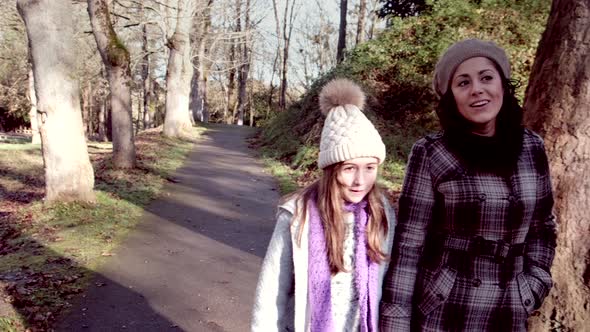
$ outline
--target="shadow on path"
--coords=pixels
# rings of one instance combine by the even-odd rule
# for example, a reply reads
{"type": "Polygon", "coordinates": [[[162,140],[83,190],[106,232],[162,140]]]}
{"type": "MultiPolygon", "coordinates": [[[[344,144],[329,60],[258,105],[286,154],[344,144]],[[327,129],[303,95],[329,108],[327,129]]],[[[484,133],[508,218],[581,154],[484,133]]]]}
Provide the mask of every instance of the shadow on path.
{"type": "Polygon", "coordinates": [[[147,317],[153,317],[153,312],[146,317],[140,312],[145,309],[142,303],[147,303],[155,313],[176,328],[187,331],[249,331],[250,312],[261,261],[274,226],[274,213],[279,197],[274,179],[263,171],[262,165],[253,155],[245,139],[255,132],[250,128],[222,125],[210,125],[204,138],[200,141],[183,166],[173,176],[158,199],[147,208],[142,222],[128,237],[112,259],[99,271],[98,284],[102,278],[107,278],[127,291],[122,293],[118,287],[92,287],[60,325],[58,331],[71,331],[73,327],[87,325],[105,331],[118,330],[125,325],[127,332],[132,324],[138,331],[160,331],[162,325],[152,325],[147,317]]]}

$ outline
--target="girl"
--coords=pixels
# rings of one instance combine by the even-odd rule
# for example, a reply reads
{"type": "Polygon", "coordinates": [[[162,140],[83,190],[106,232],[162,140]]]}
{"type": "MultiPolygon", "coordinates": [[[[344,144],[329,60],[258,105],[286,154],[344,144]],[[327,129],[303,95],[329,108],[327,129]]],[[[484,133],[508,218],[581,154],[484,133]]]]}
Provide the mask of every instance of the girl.
{"type": "Polygon", "coordinates": [[[437,113],[444,131],[427,137],[415,143],[410,156],[399,204],[399,221],[390,269],[385,282],[380,317],[381,331],[526,331],[527,319],[533,310],[539,307],[552,286],[550,270],[555,250],[555,222],[552,213],[553,199],[547,159],[541,137],[521,126],[522,112],[510,81],[510,64],[503,49],[491,42],[471,39],[456,43],[447,50],[436,65],[433,86],[440,99],[437,113]]]}
{"type": "Polygon", "coordinates": [[[262,267],[256,292],[252,323],[252,331],[377,331],[378,305],[381,295],[381,285],[388,263],[395,220],[394,212],[375,184],[379,165],[385,160],[385,147],[376,129],[361,111],[365,98],[360,88],[349,80],[339,79],[327,84],[320,94],[320,107],[326,118],[321,136],[318,165],[323,172],[319,180],[286,198],[278,208],[277,221],[262,267]]]}

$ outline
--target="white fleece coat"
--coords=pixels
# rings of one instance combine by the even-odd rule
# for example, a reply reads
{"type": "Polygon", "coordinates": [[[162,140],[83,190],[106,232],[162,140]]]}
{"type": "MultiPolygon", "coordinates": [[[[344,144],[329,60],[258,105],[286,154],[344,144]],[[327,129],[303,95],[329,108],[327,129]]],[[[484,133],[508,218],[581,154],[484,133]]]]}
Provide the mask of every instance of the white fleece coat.
{"type": "MultiPolygon", "coordinates": [[[[261,270],[255,296],[251,326],[252,332],[289,331],[304,332],[309,330],[310,322],[308,300],[308,222],[304,222],[300,248],[297,244],[296,239],[301,223],[297,221],[292,222],[292,218],[296,209],[296,199],[293,199],[278,207],[277,222],[264,259],[261,270]]],[[[394,210],[387,201],[383,199],[385,214],[389,224],[389,232],[382,246],[382,251],[390,256],[396,222],[394,210]]],[[[380,265],[377,290],[378,302],[381,297],[381,285],[389,264],[389,260],[380,265]]],[[[378,312],[374,312],[376,321],[378,321],[378,312]]]]}

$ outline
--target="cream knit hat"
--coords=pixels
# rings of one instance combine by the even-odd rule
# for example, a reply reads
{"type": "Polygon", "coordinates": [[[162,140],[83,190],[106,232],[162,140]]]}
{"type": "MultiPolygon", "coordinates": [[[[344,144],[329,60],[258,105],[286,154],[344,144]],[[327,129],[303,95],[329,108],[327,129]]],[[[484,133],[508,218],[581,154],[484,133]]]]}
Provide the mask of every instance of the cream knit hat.
{"type": "Polygon", "coordinates": [[[335,79],[326,84],[323,88],[319,96],[320,109],[326,117],[321,135],[320,148],[318,163],[320,169],[336,163],[360,157],[376,157],[381,164],[385,159],[385,146],[379,134],[373,125],[361,111],[364,105],[365,97],[360,87],[348,79],[335,79]]]}
{"type": "Polygon", "coordinates": [[[455,43],[448,48],[438,61],[435,68],[433,82],[433,88],[439,97],[442,97],[447,91],[452,76],[459,65],[466,60],[475,57],[486,57],[493,61],[499,68],[506,79],[510,79],[511,74],[511,70],[509,61],[504,50],[493,42],[476,39],[467,39],[455,43]]]}

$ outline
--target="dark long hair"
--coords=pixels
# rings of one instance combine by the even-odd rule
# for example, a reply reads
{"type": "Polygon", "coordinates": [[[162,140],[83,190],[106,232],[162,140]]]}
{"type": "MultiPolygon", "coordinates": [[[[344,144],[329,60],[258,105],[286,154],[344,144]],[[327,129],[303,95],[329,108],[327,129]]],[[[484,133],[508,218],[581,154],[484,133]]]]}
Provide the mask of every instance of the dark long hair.
{"type": "Polygon", "coordinates": [[[501,168],[501,170],[511,169],[517,161],[522,147],[523,133],[523,111],[514,92],[518,86],[518,82],[504,78],[502,71],[498,70],[501,78],[504,92],[502,105],[496,119],[495,146],[500,150],[496,151],[498,155],[494,155],[494,151],[483,151],[473,146],[473,140],[465,138],[471,135],[471,124],[459,112],[450,86],[439,102],[436,112],[444,132],[444,136],[452,151],[458,154],[461,159],[477,163],[474,159],[483,160],[482,164],[486,165],[495,169],[501,168]]]}

